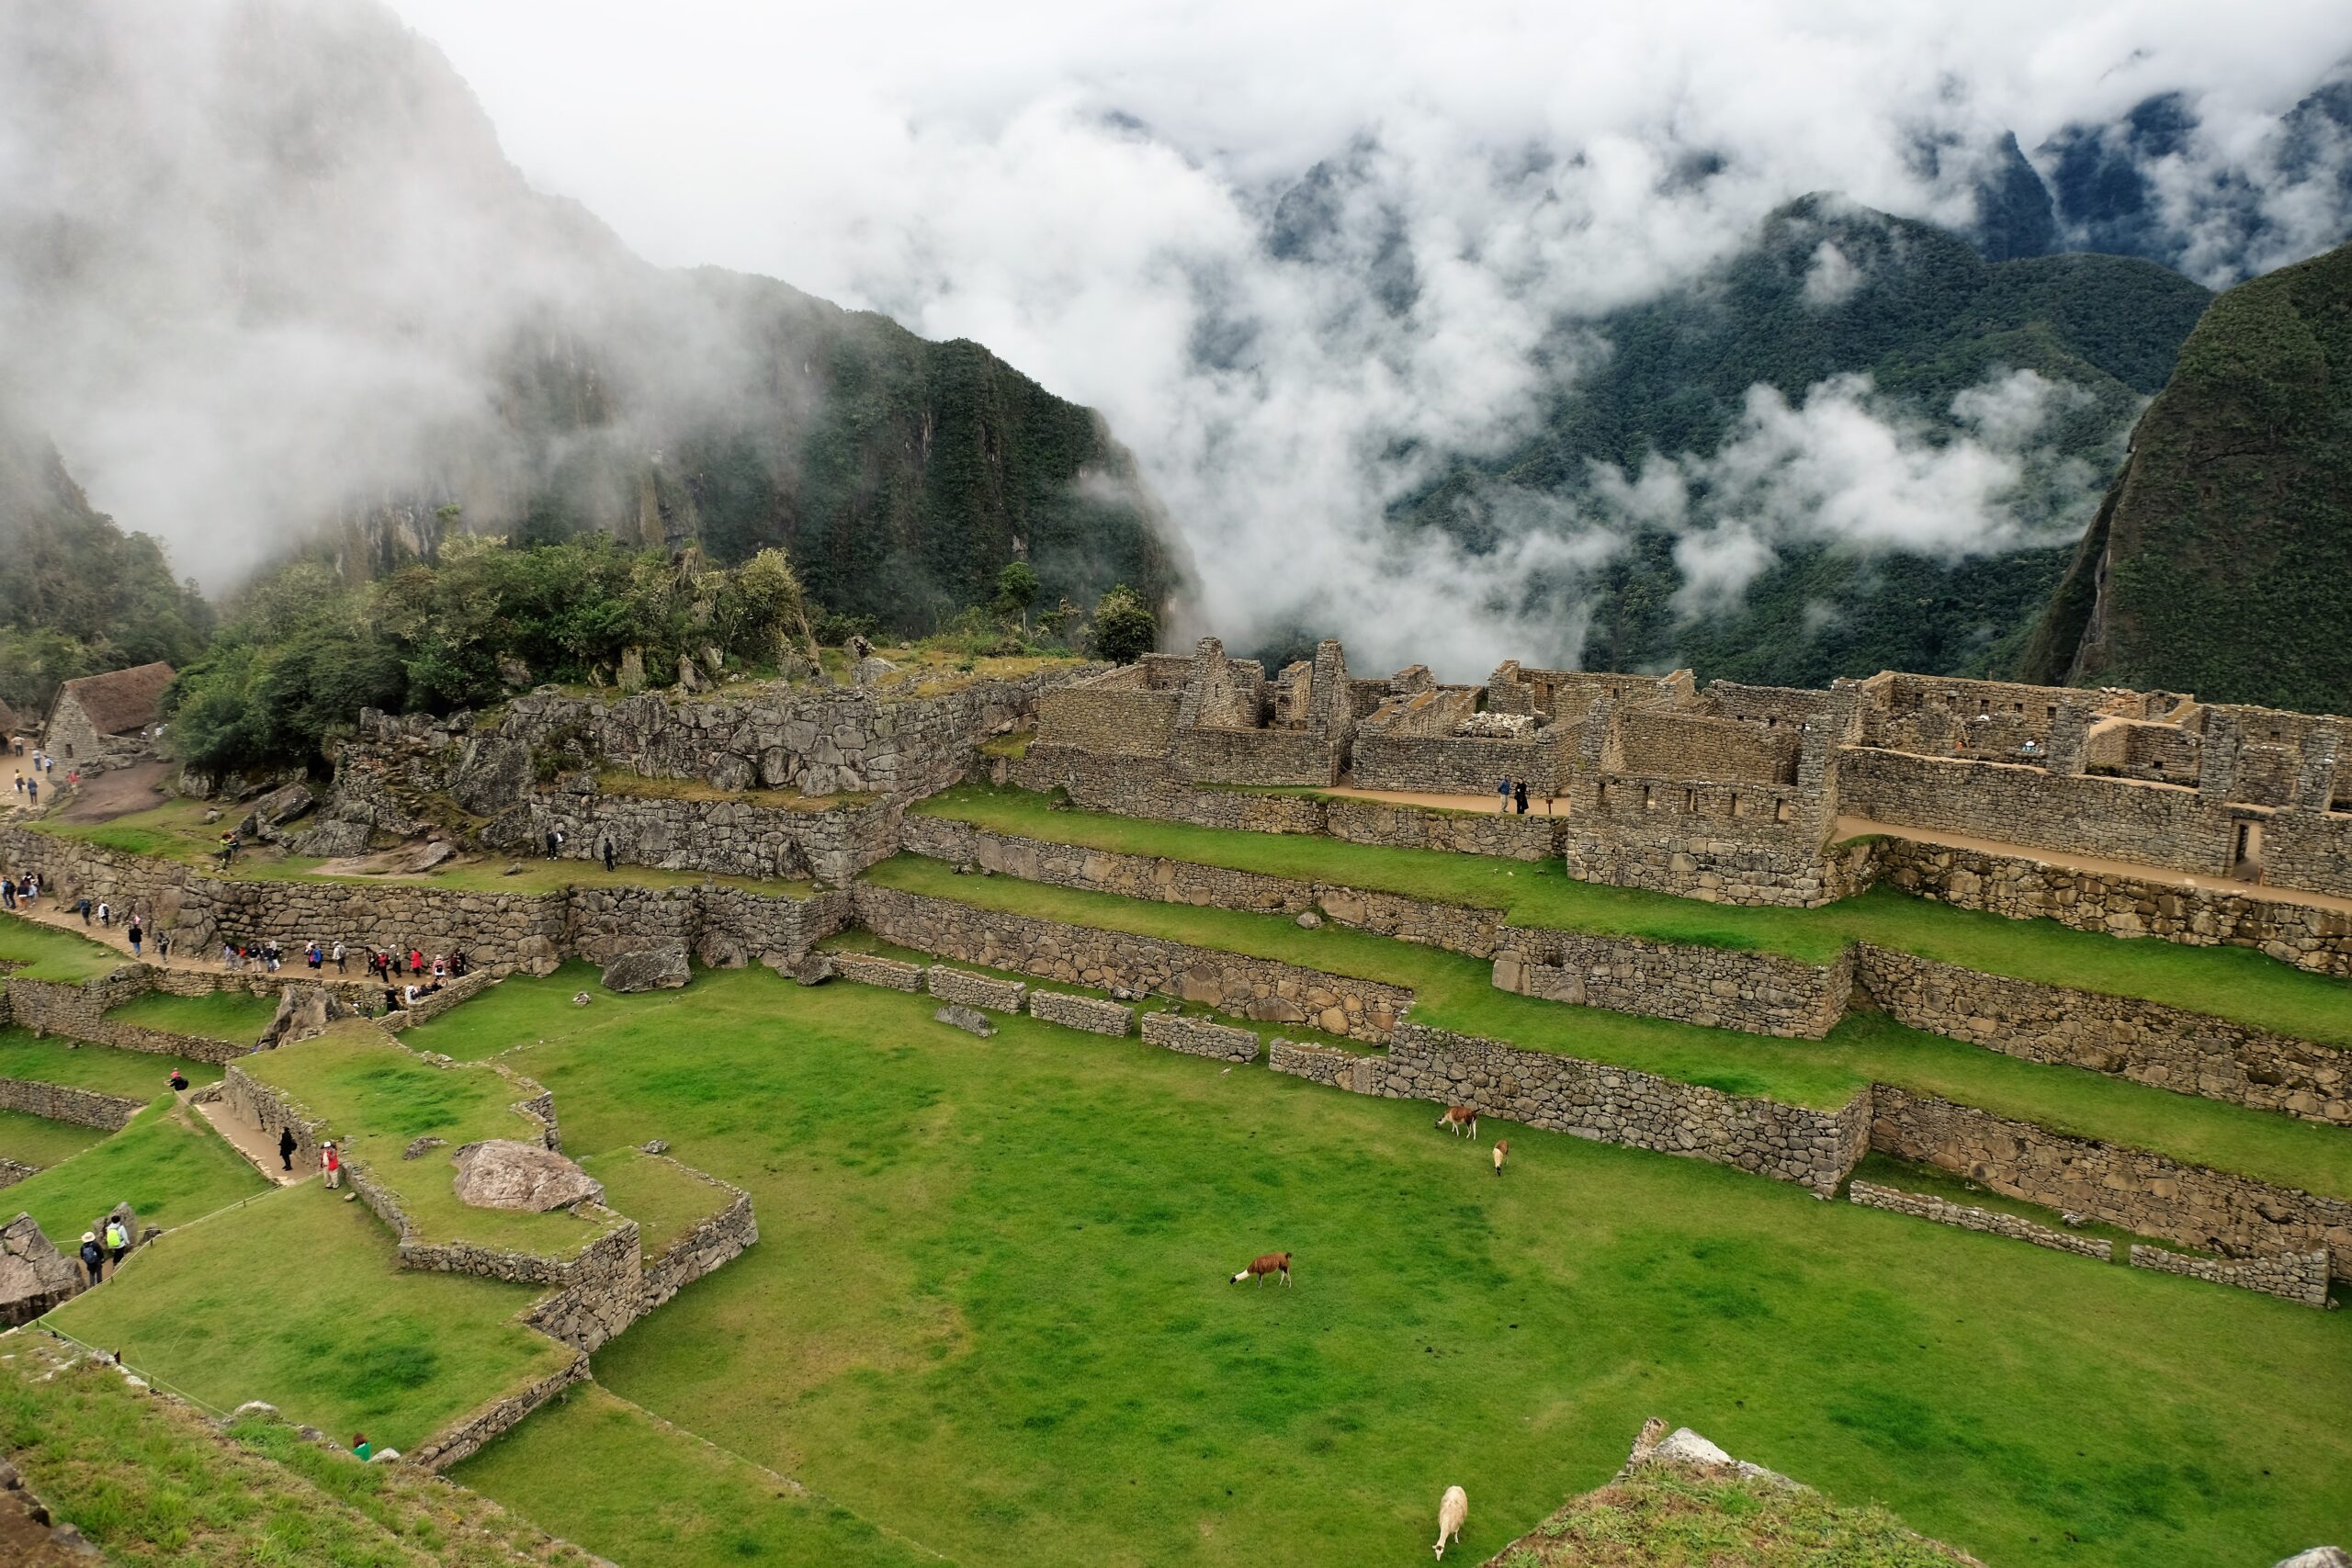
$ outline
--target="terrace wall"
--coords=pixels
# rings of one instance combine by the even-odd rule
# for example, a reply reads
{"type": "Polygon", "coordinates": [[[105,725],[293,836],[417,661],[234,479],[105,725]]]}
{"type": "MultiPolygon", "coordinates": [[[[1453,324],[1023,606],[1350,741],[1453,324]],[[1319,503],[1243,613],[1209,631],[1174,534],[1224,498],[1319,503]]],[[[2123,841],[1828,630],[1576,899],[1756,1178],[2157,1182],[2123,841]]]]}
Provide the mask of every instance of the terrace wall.
{"type": "Polygon", "coordinates": [[[1844,1015],[1852,988],[1853,961],[1849,953],[1823,966],[1767,953],[1655,942],[1632,938],[1506,926],[1495,956],[1494,983],[1497,987],[1550,1000],[1783,1038],[1822,1039],[1844,1015]]]}
{"type": "Polygon", "coordinates": [[[142,1109],[146,1101],[74,1087],[37,1080],[0,1077],[0,1109],[113,1132],[126,1125],[142,1109]]]}
{"type": "Polygon", "coordinates": [[[1883,1084],[1871,1086],[1871,1148],[1959,1173],[1996,1191],[2064,1212],[2077,1213],[2141,1234],[2238,1257],[2266,1257],[2326,1248],[2335,1278],[2352,1278],[2352,1202],[2179,1162],[2145,1151],[2063,1135],[2036,1125],[1883,1084]]]}
{"type": "Polygon", "coordinates": [[[8,1014],[17,1023],[44,1034],[52,1034],[119,1048],[213,1063],[227,1063],[252,1051],[253,1041],[234,1042],[154,1029],[107,1018],[108,1010],[158,987],[153,979],[159,971],[139,964],[129,964],[108,976],[77,985],[13,976],[7,981],[8,1014]]]}
{"type": "Polygon", "coordinates": [[[1362,788],[1479,795],[1492,795],[1500,776],[1524,782],[1532,794],[1548,796],[1561,793],[1572,766],[1573,753],[1566,728],[1555,725],[1530,739],[1515,740],[1480,737],[1391,735],[1360,728],[1353,744],[1351,774],[1355,784],[1362,788]]]}
{"type": "Polygon", "coordinates": [[[1042,1021],[1075,1030],[1123,1038],[1130,1033],[1135,1024],[1135,1009],[1118,1003],[1090,997],[1038,989],[1031,992],[1028,998],[1030,1015],[1042,1021]]]}
{"type": "Polygon", "coordinates": [[[2160,1247],[2134,1245],[2130,1248],[2129,1260],[2132,1268],[2156,1270],[2272,1295],[2314,1308],[2326,1308],[2330,1263],[2324,1250],[2240,1260],[2222,1260],[2177,1254],[2160,1247]]]}
{"type": "Polygon", "coordinates": [[[1189,1055],[1243,1063],[1255,1061],[1259,1049],[1259,1036],[1253,1032],[1169,1012],[1145,1011],[1141,1018],[1141,1037],[1146,1043],[1189,1055]]]}
{"type": "Polygon", "coordinates": [[[1697,900],[1747,906],[1815,908],[1851,896],[1869,886],[1872,870],[1867,849],[1840,852],[1825,849],[1796,789],[1685,784],[1676,781],[1610,780],[1602,814],[1572,816],[1564,825],[1562,850],[1567,873],[1577,880],[1662,892],[1697,900]],[[1791,806],[1795,820],[1784,825],[1774,820],[1783,801],[1791,806]],[[1659,806],[1641,806],[1645,788],[1659,806]],[[1735,805],[1752,816],[1734,815],[1735,805]],[[1685,796],[1697,797],[1686,810],[1685,796]]]}
{"type": "Polygon", "coordinates": [[[1871,997],[1903,1024],[2015,1056],[2082,1067],[2171,1090],[2352,1126],[2352,1053],[2157,1003],[1997,976],[1865,944],[1858,950],[1856,976],[1871,997]]]}
{"type": "Polygon", "coordinates": [[[750,1193],[682,1164],[681,1170],[732,1196],[724,1209],[700,1221],[691,1232],[643,1263],[639,1311],[647,1314],[672,1300],[684,1287],[710,1273],[759,1242],[758,1229],[750,1193]]]}
{"type": "Polygon", "coordinates": [[[1253,1020],[1306,1023],[1332,1033],[1375,1042],[1384,1040],[1413,994],[1405,987],[1153,938],[1035,919],[862,883],[854,891],[857,921],[886,941],[959,962],[1109,991],[1174,996],[1253,1020]]]}
{"type": "Polygon", "coordinates": [[[1857,1179],[1849,1186],[1849,1200],[1855,1204],[1905,1214],[1936,1223],[2017,1239],[2041,1247],[2105,1262],[2112,1261],[2112,1242],[2079,1236],[2038,1224],[2016,1215],[1880,1186],[1857,1179]]]}
{"type": "Polygon", "coordinates": [[[1361,1094],[1378,1094],[1385,1073],[1385,1062],[1381,1058],[1319,1044],[1276,1038],[1268,1043],[1268,1065],[1272,1071],[1361,1094]]]}
{"type": "Polygon", "coordinates": [[[2193,888],[2113,874],[2073,870],[2030,858],[1892,838],[1879,841],[1872,852],[1883,879],[1919,897],[2018,919],[2050,918],[2076,929],[2120,936],[2150,936],[2188,945],[2233,945],[2256,948],[2275,959],[2316,973],[2352,978],[2352,912],[2278,902],[2250,885],[2232,883],[2193,888]]]}
{"type": "Polygon", "coordinates": [[[512,1393],[496,1397],[460,1416],[402,1457],[428,1471],[440,1472],[475,1453],[573,1385],[590,1378],[589,1357],[576,1353],[562,1369],[512,1393]]]}
{"type": "Polygon", "coordinates": [[[563,832],[560,858],[597,862],[608,839],[618,861],[662,869],[698,870],[748,877],[808,878],[838,886],[895,852],[899,805],[895,799],[836,802],[821,809],[763,806],[742,799],[685,800],[576,789],[535,792],[520,806],[482,830],[485,845],[524,855],[540,854],[548,831],[563,832]]]}

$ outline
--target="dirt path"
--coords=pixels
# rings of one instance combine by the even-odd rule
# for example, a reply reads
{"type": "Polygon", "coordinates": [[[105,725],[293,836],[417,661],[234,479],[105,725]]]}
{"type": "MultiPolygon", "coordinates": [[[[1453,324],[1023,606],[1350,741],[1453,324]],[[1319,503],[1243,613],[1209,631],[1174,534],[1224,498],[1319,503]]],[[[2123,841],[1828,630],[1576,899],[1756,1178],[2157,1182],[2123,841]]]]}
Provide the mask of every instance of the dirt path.
{"type": "Polygon", "coordinates": [[[162,787],[170,772],[170,763],[154,761],[90,775],[78,786],[64,793],[62,808],[54,815],[57,821],[79,824],[96,824],[166,804],[171,798],[162,787]]]}
{"type": "Polygon", "coordinates": [[[277,1145],[262,1128],[241,1120],[223,1101],[213,1100],[197,1104],[196,1111],[229,1143],[275,1185],[293,1186],[312,1173],[300,1168],[291,1173],[284,1169],[277,1145]]]}
{"type": "MultiPolygon", "coordinates": [[[[1491,793],[1481,795],[1367,789],[1347,784],[1317,789],[1316,793],[1405,805],[1425,807],[1489,815],[1503,815],[1497,810],[1498,796],[1491,793]]],[[[1566,797],[1530,796],[1530,816],[1566,816],[1566,797]]]]}

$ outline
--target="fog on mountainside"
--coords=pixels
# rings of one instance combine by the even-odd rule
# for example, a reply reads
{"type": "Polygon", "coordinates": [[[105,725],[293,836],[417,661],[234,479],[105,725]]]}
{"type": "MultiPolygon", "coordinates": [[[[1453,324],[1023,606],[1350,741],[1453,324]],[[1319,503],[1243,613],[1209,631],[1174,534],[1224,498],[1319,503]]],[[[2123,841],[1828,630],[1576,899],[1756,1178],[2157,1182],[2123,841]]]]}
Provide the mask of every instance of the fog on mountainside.
{"type": "Polygon", "coordinates": [[[14,6],[0,14],[0,337],[13,347],[1,378],[101,508],[170,542],[177,559],[213,590],[312,539],[354,574],[433,549],[449,525],[536,540],[601,529],[659,547],[694,541],[726,560],[786,544],[811,589],[831,608],[918,631],[984,597],[1005,561],[1028,558],[1048,595],[1088,601],[1120,579],[1165,595],[1179,575],[1129,458],[1089,412],[1055,398],[973,343],[928,344],[879,317],[846,312],[766,278],[648,266],[581,208],[535,192],[507,161],[480,105],[437,51],[371,0],[111,0],[100,6],[14,6]]]}

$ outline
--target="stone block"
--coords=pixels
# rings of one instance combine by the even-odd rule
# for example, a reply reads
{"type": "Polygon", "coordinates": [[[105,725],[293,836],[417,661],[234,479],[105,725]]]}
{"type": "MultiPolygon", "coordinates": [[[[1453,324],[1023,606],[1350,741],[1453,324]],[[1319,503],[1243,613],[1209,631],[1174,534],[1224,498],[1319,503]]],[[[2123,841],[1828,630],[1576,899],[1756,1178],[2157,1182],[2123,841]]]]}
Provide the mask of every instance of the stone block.
{"type": "Polygon", "coordinates": [[[1020,1013],[1028,988],[1024,983],[1006,980],[936,964],[928,970],[927,987],[932,995],[948,1002],[1011,1013],[1020,1013]]]}
{"type": "Polygon", "coordinates": [[[1169,1012],[1147,1011],[1141,1017],[1141,1037],[1146,1043],[1193,1055],[1237,1062],[1254,1062],[1259,1051],[1259,1037],[1254,1032],[1169,1012]]]}
{"type": "Polygon", "coordinates": [[[1073,994],[1038,990],[1031,993],[1029,999],[1031,1015],[1043,1021],[1086,1032],[1125,1037],[1133,1028],[1134,1009],[1114,1002],[1073,994]]]}
{"type": "Polygon", "coordinates": [[[944,1023],[983,1039],[990,1037],[998,1031],[984,1013],[976,1008],[958,1003],[951,1003],[936,1010],[933,1015],[934,1021],[944,1023]]]}

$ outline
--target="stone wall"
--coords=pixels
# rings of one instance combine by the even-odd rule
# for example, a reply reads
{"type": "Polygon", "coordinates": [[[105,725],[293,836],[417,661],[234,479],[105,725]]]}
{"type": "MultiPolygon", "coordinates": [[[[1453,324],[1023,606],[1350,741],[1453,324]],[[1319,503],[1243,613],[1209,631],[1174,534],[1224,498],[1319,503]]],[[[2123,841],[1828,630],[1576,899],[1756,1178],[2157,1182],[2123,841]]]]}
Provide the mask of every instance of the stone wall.
{"type": "MultiPolygon", "coordinates": [[[[26,1079],[0,1077],[0,1109],[113,1132],[124,1126],[145,1106],[145,1101],[74,1087],[26,1079]]],[[[163,1091],[159,1077],[158,1094],[163,1091]]]]}
{"type": "Polygon", "coordinates": [[[1726,1094],[1637,1071],[1443,1032],[1407,1021],[1395,1030],[1384,1066],[1374,1070],[1383,1096],[1475,1106],[1483,1112],[1551,1131],[1708,1160],[1809,1187],[1819,1196],[1831,1196],[1860,1156],[1870,1132],[1870,1097],[1866,1092],[1836,1111],[1820,1111],[1726,1094]]]}
{"type": "Polygon", "coordinates": [[[1849,1198],[1853,1203],[1905,1214],[1935,1223],[2014,1238],[2044,1247],[2105,1262],[2112,1260],[2112,1244],[2107,1240],[2083,1237],[2038,1224],[2016,1215],[1855,1180],[1849,1185],[1849,1198]]]}
{"type": "Polygon", "coordinates": [[[1274,1071],[1358,1094],[1379,1094],[1385,1066],[1382,1059],[1321,1044],[1275,1038],[1268,1043],[1268,1066],[1274,1071]]]}
{"type": "Polygon", "coordinates": [[[861,884],[854,890],[857,921],[888,942],[956,961],[1107,991],[1172,996],[1256,1021],[1309,1023],[1330,1033],[1375,1042],[1384,1041],[1412,993],[1405,987],[1153,938],[1039,919],[959,904],[944,898],[861,884]]]}
{"type": "Polygon", "coordinates": [[[1383,733],[1369,728],[1360,729],[1353,745],[1351,775],[1357,787],[1407,792],[1492,795],[1500,777],[1525,782],[1532,795],[1548,796],[1561,792],[1573,762],[1565,728],[1553,725],[1522,740],[1458,735],[1421,736],[1383,733]]]}
{"type": "Polygon", "coordinates": [[[1319,832],[1350,842],[1476,854],[1533,862],[1556,855],[1565,819],[1538,810],[1527,814],[1453,810],[1333,795],[1321,800],[1322,817],[1319,832]]]}
{"type": "Polygon", "coordinates": [[[1008,1013],[1021,1013],[1028,987],[1022,983],[943,965],[933,965],[928,970],[926,981],[929,993],[944,1001],[1008,1013]]]}
{"type": "Polygon", "coordinates": [[[1857,748],[1847,750],[1838,761],[1839,810],[1893,827],[1913,827],[2019,845],[2163,867],[2220,877],[2231,867],[2233,814],[2191,787],[2045,772],[2041,767],[1857,748]]]}
{"type": "Polygon", "coordinates": [[[0,1188],[6,1188],[38,1173],[41,1168],[5,1157],[0,1157],[0,1188]]]}
{"type": "Polygon", "coordinates": [[[1577,880],[1667,893],[1697,900],[1749,906],[1814,908],[1851,896],[1870,886],[1871,867],[1867,851],[1839,852],[1824,848],[1819,829],[1807,825],[1794,790],[1611,780],[1604,795],[1605,817],[1579,814],[1566,820],[1560,847],[1568,874],[1577,880]],[[1787,824],[1775,820],[1783,803],[1793,814],[1787,824]],[[1659,805],[1655,811],[1642,804],[1645,790],[1659,805]]]}
{"type": "Polygon", "coordinates": [[[560,1371],[493,1399],[460,1416],[404,1454],[405,1461],[438,1473],[474,1454],[572,1385],[590,1379],[588,1356],[576,1353],[560,1371]]]}
{"type": "Polygon", "coordinates": [[[684,800],[587,789],[538,791],[481,831],[484,844],[522,856],[539,855],[550,830],[565,834],[560,858],[597,862],[609,840],[619,862],[672,870],[699,870],[741,876],[816,880],[838,886],[896,851],[899,804],[894,800],[839,801],[822,808],[767,806],[742,799],[684,800]]]}
{"type": "Polygon", "coordinates": [[[15,1021],[34,1031],[124,1049],[218,1064],[232,1061],[252,1051],[253,1041],[234,1042],[149,1028],[107,1018],[107,1011],[154,988],[157,970],[134,964],[79,986],[16,976],[8,979],[9,1010],[15,1021]]]}
{"type": "Polygon", "coordinates": [[[2328,1305],[2329,1254],[2324,1250],[2237,1260],[2214,1259],[2175,1253],[2161,1247],[2135,1245],[2129,1249],[2131,1267],[2165,1272],[2269,1294],[2322,1310],[2328,1305]]]}
{"type": "MultiPolygon", "coordinates": [[[[531,1326],[587,1354],[616,1337],[647,1310],[640,1227],[634,1220],[624,1221],[570,1258],[559,1260],[558,1290],[532,1306],[524,1320],[531,1326]]],[[[462,1271],[489,1274],[498,1278],[530,1279],[527,1269],[514,1268],[521,1256],[472,1247],[445,1247],[435,1249],[439,1255],[460,1264],[462,1271]]],[[[419,1267],[403,1246],[402,1267],[419,1267]]],[[[594,1213],[589,1205],[582,1204],[581,1212],[594,1213]]]]}
{"type": "Polygon", "coordinates": [[[1766,953],[1657,943],[1641,939],[1505,926],[1495,954],[1493,982],[1498,988],[1562,1002],[1784,1038],[1821,1039],[1844,1016],[1851,990],[1853,960],[1849,953],[1824,966],[1766,953]]]}
{"type": "Polygon", "coordinates": [[[2191,888],[2111,874],[2076,871],[2030,858],[1954,848],[1896,837],[1878,841],[1873,852],[1883,880],[1918,897],[2018,919],[2050,918],[2075,929],[2119,936],[2148,936],[2188,945],[2251,946],[2279,961],[2317,973],[2352,978],[2352,912],[2278,902],[2249,884],[2222,883],[2191,888]]]}
{"type": "Polygon", "coordinates": [[[1145,1043],[1192,1055],[1240,1063],[1254,1062],[1259,1051],[1259,1036],[1253,1032],[1163,1011],[1145,1011],[1141,1017],[1141,1037],[1145,1043]]]}
{"type": "Polygon", "coordinates": [[[842,952],[827,954],[831,974],[847,981],[910,993],[920,991],[922,987],[924,970],[922,966],[887,957],[842,952]]]}
{"type": "Polygon", "coordinates": [[[1029,995],[1029,1011],[1034,1018],[1076,1030],[1125,1038],[1134,1027],[1135,1009],[1101,998],[1040,989],[1029,995]]]}
{"type": "Polygon", "coordinates": [[[1799,742],[1795,732],[1690,711],[1627,708],[1617,716],[1623,750],[1623,765],[1614,771],[1636,776],[1765,784],[1793,784],[1799,742]]]}
{"type": "Polygon", "coordinates": [[[1163,761],[1134,759],[1041,743],[1033,745],[1025,757],[1007,763],[1004,781],[1042,794],[1061,790],[1075,803],[1088,808],[1239,830],[1303,834],[1324,831],[1321,801],[1310,796],[1262,794],[1246,790],[1204,788],[1177,774],[1163,761]]]}
{"type": "Polygon", "coordinates": [[[2078,1213],[2140,1234],[2236,1257],[2260,1257],[2327,1248],[2335,1278],[2352,1278],[2352,1202],[2179,1162],[2145,1151],[2066,1136],[2036,1125],[1881,1084],[1872,1086],[1871,1146],[1882,1153],[1957,1172],[1994,1190],[2063,1212],[2078,1213]]]}
{"type": "Polygon", "coordinates": [[[2352,1126],[2352,1053],[2160,1004],[1993,976],[1864,944],[1857,952],[1857,976],[1870,996],[1901,1023],[2025,1059],[2084,1067],[2166,1089],[2352,1126]]]}
{"type": "Polygon", "coordinates": [[[2352,894],[2352,814],[2305,808],[2282,809],[2266,825],[2262,882],[2276,886],[2340,895],[2352,894]]]}
{"type": "Polygon", "coordinates": [[[670,1245],[660,1256],[644,1259],[639,1311],[647,1314],[665,1303],[685,1286],[712,1272],[758,1242],[758,1230],[749,1193],[692,1168],[671,1161],[682,1172],[732,1196],[724,1209],[701,1220],[689,1234],[670,1245]]]}

